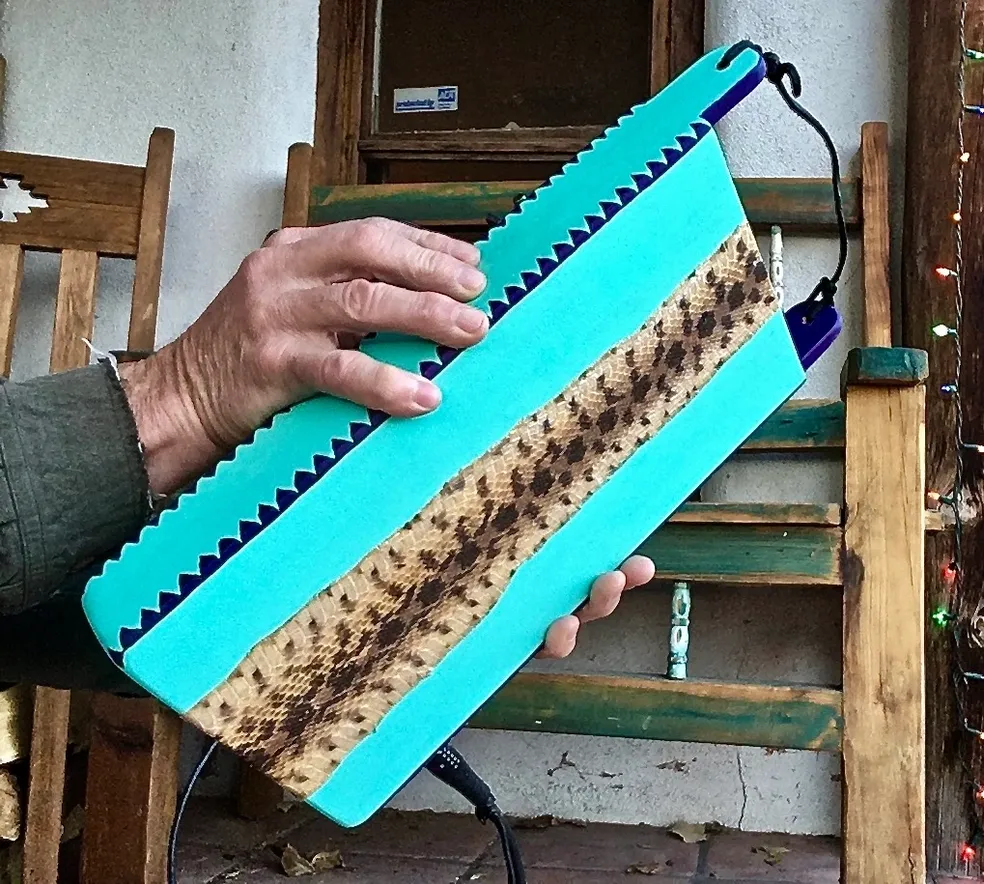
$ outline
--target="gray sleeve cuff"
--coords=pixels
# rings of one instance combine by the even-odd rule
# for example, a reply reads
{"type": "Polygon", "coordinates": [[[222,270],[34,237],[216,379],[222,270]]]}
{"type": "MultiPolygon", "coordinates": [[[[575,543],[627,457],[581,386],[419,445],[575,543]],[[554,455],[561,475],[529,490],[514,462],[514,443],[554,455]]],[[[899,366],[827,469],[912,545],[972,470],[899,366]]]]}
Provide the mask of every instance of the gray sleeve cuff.
{"type": "Polygon", "coordinates": [[[107,362],[85,368],[19,383],[0,383],[0,614],[16,613],[47,599],[69,574],[110,553],[135,535],[149,514],[148,483],[134,421],[115,370],[107,362]]]}

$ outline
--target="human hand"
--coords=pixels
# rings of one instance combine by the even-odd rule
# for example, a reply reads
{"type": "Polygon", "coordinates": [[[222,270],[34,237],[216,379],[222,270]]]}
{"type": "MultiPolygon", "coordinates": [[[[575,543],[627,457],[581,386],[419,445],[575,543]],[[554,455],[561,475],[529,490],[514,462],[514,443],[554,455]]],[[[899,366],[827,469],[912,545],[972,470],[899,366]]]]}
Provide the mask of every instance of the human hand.
{"type": "Polygon", "coordinates": [[[575,614],[559,618],[548,629],[543,648],[537,656],[541,658],[557,659],[566,657],[573,651],[580,626],[585,623],[606,617],[614,611],[620,600],[623,592],[651,582],[655,574],[655,565],[649,558],[639,555],[635,555],[626,560],[619,570],[605,573],[594,581],[588,601],[575,614]]]}
{"type": "Polygon", "coordinates": [[[233,278],[184,335],[144,361],[120,367],[142,441],[152,490],[168,495],[199,474],[279,410],[320,391],[395,415],[416,416],[433,410],[441,401],[438,387],[426,379],[375,360],[352,348],[368,332],[398,332],[460,349],[479,342],[489,329],[483,312],[463,304],[481,293],[486,280],[476,267],[480,255],[474,245],[385,219],[368,219],[312,228],[286,229],[273,234],[261,248],[247,256],[233,278]]]}

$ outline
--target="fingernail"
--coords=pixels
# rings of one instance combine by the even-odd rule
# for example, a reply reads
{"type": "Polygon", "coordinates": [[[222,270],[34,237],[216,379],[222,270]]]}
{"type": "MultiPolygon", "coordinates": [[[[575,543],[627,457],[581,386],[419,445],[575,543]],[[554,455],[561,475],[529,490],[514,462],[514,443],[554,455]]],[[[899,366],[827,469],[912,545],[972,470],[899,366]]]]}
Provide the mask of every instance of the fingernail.
{"type": "Polygon", "coordinates": [[[433,384],[423,380],[417,382],[416,388],[414,394],[414,402],[422,411],[430,411],[437,407],[441,400],[441,395],[439,389],[433,384]]]}
{"type": "Polygon", "coordinates": [[[473,308],[463,308],[458,311],[455,316],[455,322],[459,329],[469,334],[473,334],[478,332],[484,328],[486,321],[485,314],[481,311],[473,308]]]}
{"type": "Polygon", "coordinates": [[[466,291],[477,293],[482,291],[486,284],[486,279],[483,273],[475,268],[471,267],[463,267],[458,276],[458,281],[466,291]]]}

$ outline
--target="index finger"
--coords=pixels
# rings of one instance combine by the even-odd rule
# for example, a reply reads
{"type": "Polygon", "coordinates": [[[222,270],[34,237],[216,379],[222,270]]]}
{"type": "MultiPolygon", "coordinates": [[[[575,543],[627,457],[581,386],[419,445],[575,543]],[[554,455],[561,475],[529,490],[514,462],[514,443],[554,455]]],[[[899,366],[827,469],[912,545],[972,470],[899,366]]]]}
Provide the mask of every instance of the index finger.
{"type": "Polygon", "coordinates": [[[485,288],[485,276],[472,264],[447,253],[418,244],[391,225],[374,221],[361,221],[328,226],[322,230],[335,229],[318,237],[302,238],[289,247],[294,250],[292,262],[297,271],[311,279],[329,283],[357,279],[383,282],[413,290],[437,292],[461,300],[471,300],[485,288]]]}
{"type": "Polygon", "coordinates": [[[369,219],[383,225],[392,226],[393,230],[413,242],[423,247],[448,254],[471,265],[477,265],[480,258],[480,253],[477,247],[473,244],[410,224],[386,218],[369,219]]]}

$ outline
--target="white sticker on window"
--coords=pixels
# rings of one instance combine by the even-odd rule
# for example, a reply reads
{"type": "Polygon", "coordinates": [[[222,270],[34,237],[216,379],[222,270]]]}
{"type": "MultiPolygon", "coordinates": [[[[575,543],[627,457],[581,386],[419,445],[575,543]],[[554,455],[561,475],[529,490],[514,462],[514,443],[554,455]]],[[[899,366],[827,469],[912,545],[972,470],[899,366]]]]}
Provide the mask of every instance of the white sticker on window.
{"type": "Polygon", "coordinates": [[[410,113],[448,111],[456,111],[458,107],[458,86],[440,86],[438,87],[406,88],[394,89],[394,113],[410,113]]]}

